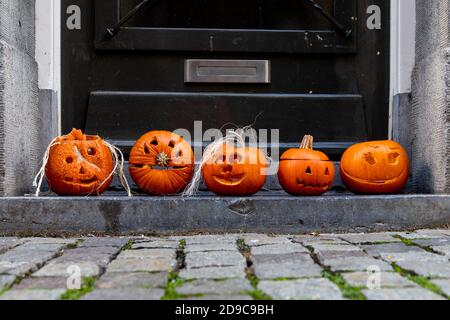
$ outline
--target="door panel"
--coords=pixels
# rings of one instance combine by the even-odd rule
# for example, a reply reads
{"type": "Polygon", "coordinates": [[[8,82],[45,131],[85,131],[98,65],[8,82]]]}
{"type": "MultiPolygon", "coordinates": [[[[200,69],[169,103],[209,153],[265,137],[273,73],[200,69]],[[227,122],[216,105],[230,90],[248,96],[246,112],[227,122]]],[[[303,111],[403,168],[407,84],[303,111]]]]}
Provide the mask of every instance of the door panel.
{"type": "Polygon", "coordinates": [[[389,96],[389,0],[328,0],[318,1],[327,13],[352,31],[348,37],[304,0],[248,0],[237,6],[237,1],[188,0],[180,1],[161,0],[139,12],[112,37],[106,37],[106,29],[113,27],[139,0],[62,0],[62,17],[68,19],[67,8],[75,3],[81,8],[82,30],[62,29],[62,110],[63,130],[67,131],[74,127],[85,128],[89,133],[102,135],[125,147],[146,130],[161,129],[192,128],[194,120],[203,121],[203,129],[218,128],[228,122],[244,125],[252,123],[258,117],[255,128],[280,129],[282,146],[297,145],[301,136],[307,133],[315,135],[320,146],[332,148],[336,159],[348,144],[369,139],[383,139],[388,137],[389,96]],[[197,59],[228,60],[257,60],[268,61],[270,65],[270,81],[258,83],[222,83],[186,82],[185,61],[197,59]],[[381,8],[381,30],[369,30],[366,25],[368,6],[376,4],[381,8]],[[278,4],[279,10],[273,9],[274,2],[278,4]]]}

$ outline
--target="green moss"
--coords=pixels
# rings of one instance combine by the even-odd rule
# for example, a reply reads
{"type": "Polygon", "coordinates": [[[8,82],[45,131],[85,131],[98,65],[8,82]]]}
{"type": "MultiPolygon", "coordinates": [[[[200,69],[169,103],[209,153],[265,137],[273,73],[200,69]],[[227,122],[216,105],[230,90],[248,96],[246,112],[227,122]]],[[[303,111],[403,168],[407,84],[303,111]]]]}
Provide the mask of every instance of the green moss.
{"type": "Polygon", "coordinates": [[[185,239],[181,239],[183,240],[180,240],[179,245],[180,245],[180,249],[183,249],[184,250],[186,246],[186,244],[187,244],[185,239]]]}
{"type": "Polygon", "coordinates": [[[238,239],[236,243],[237,246],[239,251],[244,255],[249,254],[251,252],[251,248],[246,244],[244,239],[238,239]]]}
{"type": "Polygon", "coordinates": [[[241,254],[243,255],[247,262],[246,277],[250,284],[254,288],[246,293],[251,296],[255,300],[273,300],[269,295],[265,294],[262,290],[258,289],[258,285],[260,281],[257,276],[256,276],[252,267],[253,263],[251,260],[251,247],[246,244],[244,239],[238,239],[236,242],[237,247],[241,254]]]}
{"type": "Polygon", "coordinates": [[[134,244],[134,241],[132,240],[130,240],[122,247],[121,251],[124,251],[131,250],[134,244]]]}
{"type": "Polygon", "coordinates": [[[302,279],[303,278],[289,277],[279,277],[281,278],[276,278],[272,280],[278,282],[289,281],[293,281],[302,279]]]}
{"type": "Polygon", "coordinates": [[[17,276],[12,284],[3,288],[4,289],[0,290],[0,296],[1,296],[6,293],[6,292],[10,290],[15,286],[20,284],[26,277],[30,276],[31,273],[29,273],[24,276],[17,276]]]}
{"type": "Polygon", "coordinates": [[[250,284],[253,288],[257,288],[258,285],[260,281],[253,273],[248,273],[247,276],[247,278],[250,283],[250,284]]]}
{"type": "Polygon", "coordinates": [[[79,241],[75,243],[68,244],[66,248],[69,250],[71,250],[75,249],[79,246],[80,242],[79,241]]]}
{"type": "Polygon", "coordinates": [[[450,297],[445,294],[440,287],[439,287],[431,282],[430,279],[423,276],[418,275],[413,272],[411,272],[402,268],[398,265],[392,262],[392,266],[395,272],[399,273],[402,276],[417,284],[423,288],[433,292],[439,295],[448,299],[450,298],[450,297]]]}
{"type": "Polygon", "coordinates": [[[271,300],[273,299],[262,291],[258,289],[255,289],[250,291],[246,294],[249,294],[254,300],[258,300],[263,301],[271,300]]]}
{"type": "Polygon", "coordinates": [[[88,277],[83,279],[83,282],[80,290],[67,290],[61,297],[62,300],[77,300],[84,296],[85,295],[93,291],[95,287],[95,283],[96,279],[92,277],[88,277]]]}
{"type": "Polygon", "coordinates": [[[162,296],[162,300],[176,300],[181,298],[182,296],[181,295],[177,293],[177,288],[183,286],[185,282],[185,281],[179,278],[178,273],[179,272],[171,272],[168,276],[168,280],[165,289],[165,293],[163,297],[162,296]]]}
{"type": "Polygon", "coordinates": [[[328,270],[324,270],[322,273],[323,277],[329,280],[338,286],[342,293],[344,298],[352,300],[366,300],[366,297],[362,294],[361,289],[361,288],[354,287],[348,284],[342,276],[341,274],[328,270]]]}
{"type": "Polygon", "coordinates": [[[418,247],[430,253],[441,255],[442,255],[441,253],[437,252],[430,247],[428,246],[424,246],[416,243],[412,240],[411,239],[407,239],[398,235],[397,235],[393,237],[398,239],[407,246],[414,247],[418,247]]]}

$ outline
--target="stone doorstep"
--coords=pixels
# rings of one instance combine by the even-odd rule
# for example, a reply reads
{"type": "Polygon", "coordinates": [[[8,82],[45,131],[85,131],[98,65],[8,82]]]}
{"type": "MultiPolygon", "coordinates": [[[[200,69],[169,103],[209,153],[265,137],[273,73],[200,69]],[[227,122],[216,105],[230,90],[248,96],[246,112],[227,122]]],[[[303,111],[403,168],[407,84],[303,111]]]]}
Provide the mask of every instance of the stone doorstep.
{"type": "MultiPolygon", "coordinates": [[[[178,197],[140,197],[128,198],[121,196],[105,196],[94,198],[67,198],[63,197],[21,198],[0,198],[0,221],[4,221],[0,226],[0,235],[10,235],[16,233],[33,235],[84,234],[177,234],[206,232],[211,233],[259,233],[282,234],[335,233],[351,233],[417,229],[425,227],[442,227],[450,221],[450,195],[410,195],[378,196],[328,195],[321,197],[294,197],[263,192],[255,196],[247,198],[233,198],[210,196],[201,196],[189,199],[182,199],[178,197]]],[[[388,236],[386,239],[373,239],[356,234],[349,240],[355,243],[385,240],[391,242],[398,241],[388,236]]],[[[211,239],[205,238],[189,244],[207,244],[211,239]]],[[[423,232],[423,239],[434,235],[429,232],[423,232]]],[[[224,241],[232,243],[235,239],[224,238],[224,241]]],[[[271,242],[271,238],[263,241],[271,242]]],[[[276,243],[281,240],[272,240],[276,243]]],[[[439,234],[446,236],[445,232],[439,234]]]]}

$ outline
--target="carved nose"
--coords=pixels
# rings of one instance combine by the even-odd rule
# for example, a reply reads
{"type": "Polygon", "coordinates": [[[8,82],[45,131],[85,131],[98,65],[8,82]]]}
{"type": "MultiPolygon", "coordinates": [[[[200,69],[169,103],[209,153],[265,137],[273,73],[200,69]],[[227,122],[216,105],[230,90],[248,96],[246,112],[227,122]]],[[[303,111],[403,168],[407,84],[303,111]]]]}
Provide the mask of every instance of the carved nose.
{"type": "Polygon", "coordinates": [[[79,173],[81,174],[85,174],[85,170],[83,166],[81,166],[79,173]]]}
{"type": "Polygon", "coordinates": [[[232,172],[232,167],[231,165],[227,165],[222,168],[222,173],[227,173],[232,172]]]}

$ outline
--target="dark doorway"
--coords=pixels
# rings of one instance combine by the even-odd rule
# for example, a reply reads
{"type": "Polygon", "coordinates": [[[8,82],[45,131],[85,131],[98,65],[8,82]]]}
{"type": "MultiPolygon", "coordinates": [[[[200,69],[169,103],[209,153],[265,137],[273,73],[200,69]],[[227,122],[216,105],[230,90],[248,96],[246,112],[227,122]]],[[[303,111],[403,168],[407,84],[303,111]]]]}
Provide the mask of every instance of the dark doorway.
{"type": "Polygon", "coordinates": [[[316,0],[316,5],[321,7],[321,12],[309,0],[225,0],[152,0],[118,29],[111,32],[120,20],[136,7],[143,0],[62,0],[63,27],[69,15],[66,9],[74,3],[81,8],[81,30],[62,28],[62,123],[64,132],[76,127],[84,128],[88,133],[99,134],[126,148],[144,132],[155,129],[172,130],[182,128],[193,130],[194,121],[203,121],[203,129],[218,128],[229,122],[239,125],[251,124],[259,114],[255,128],[279,129],[283,147],[297,145],[302,135],[307,133],[315,135],[319,147],[337,156],[350,144],[367,139],[383,139],[388,137],[389,96],[389,1],[339,0],[316,0]],[[377,5],[381,10],[381,29],[370,30],[366,25],[368,5],[377,5]]]}

